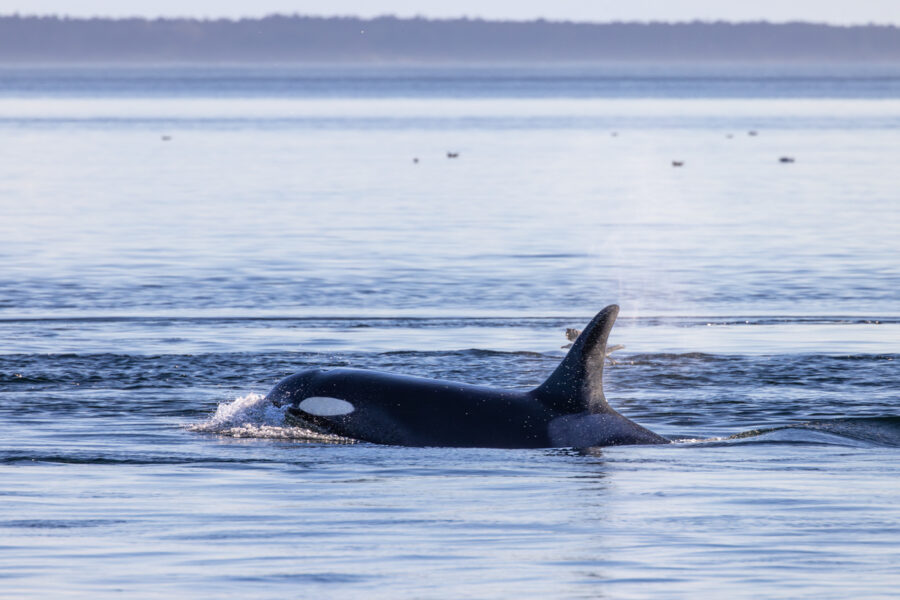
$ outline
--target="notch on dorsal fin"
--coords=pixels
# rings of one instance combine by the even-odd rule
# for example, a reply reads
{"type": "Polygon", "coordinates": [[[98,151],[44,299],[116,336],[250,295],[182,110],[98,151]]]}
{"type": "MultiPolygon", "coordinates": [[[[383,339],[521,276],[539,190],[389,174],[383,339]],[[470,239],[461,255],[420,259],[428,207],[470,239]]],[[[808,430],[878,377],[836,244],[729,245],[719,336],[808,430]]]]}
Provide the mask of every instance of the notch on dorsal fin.
{"type": "Polygon", "coordinates": [[[586,410],[593,413],[611,411],[605,399],[602,382],[603,368],[606,356],[607,340],[619,310],[618,305],[610,305],[598,313],[579,335],[566,356],[557,368],[544,383],[533,392],[545,405],[554,410],[569,413],[578,413],[586,410]]]}

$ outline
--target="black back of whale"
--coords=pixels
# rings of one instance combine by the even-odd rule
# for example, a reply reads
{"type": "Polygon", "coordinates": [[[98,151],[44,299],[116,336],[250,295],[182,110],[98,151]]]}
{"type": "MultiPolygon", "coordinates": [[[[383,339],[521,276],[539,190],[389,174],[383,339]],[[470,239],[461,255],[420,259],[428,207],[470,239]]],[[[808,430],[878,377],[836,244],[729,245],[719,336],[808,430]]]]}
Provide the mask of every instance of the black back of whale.
{"type": "Polygon", "coordinates": [[[526,448],[661,443],[669,441],[620,415],[607,404],[603,391],[602,380],[608,336],[618,312],[618,306],[612,305],[602,310],[582,332],[562,362],[544,383],[531,391],[515,391],[357,369],[315,369],[301,372],[282,380],[267,396],[275,405],[291,404],[288,413],[325,431],[354,439],[383,444],[423,446],[526,448]],[[347,414],[314,414],[303,410],[300,403],[309,398],[338,399],[350,405],[347,414]]]}

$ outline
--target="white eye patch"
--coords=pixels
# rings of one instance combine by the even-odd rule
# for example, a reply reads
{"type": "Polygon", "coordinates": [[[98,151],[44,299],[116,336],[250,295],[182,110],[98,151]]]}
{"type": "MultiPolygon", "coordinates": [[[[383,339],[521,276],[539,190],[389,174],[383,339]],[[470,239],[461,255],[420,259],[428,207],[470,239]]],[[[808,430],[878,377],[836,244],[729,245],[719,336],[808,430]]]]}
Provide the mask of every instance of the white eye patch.
{"type": "Polygon", "coordinates": [[[318,416],[336,416],[349,414],[355,410],[354,406],[349,402],[338,398],[313,396],[305,399],[299,403],[298,408],[303,411],[311,415],[318,416]]]}

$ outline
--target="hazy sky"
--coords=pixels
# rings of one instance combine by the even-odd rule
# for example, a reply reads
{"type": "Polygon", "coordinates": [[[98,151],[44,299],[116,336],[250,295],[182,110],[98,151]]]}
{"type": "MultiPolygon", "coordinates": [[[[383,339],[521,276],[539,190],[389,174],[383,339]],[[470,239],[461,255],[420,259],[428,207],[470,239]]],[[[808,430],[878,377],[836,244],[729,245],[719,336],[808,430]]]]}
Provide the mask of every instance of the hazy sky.
{"type": "Polygon", "coordinates": [[[467,16],[494,19],[529,19],[541,17],[556,20],[608,21],[613,20],[763,20],[776,21],[799,20],[840,24],[876,23],[900,25],[900,0],[542,0],[444,0],[440,1],[384,0],[185,0],[0,0],[0,14],[65,14],[75,16],[172,16],[227,17],[259,16],[275,13],[289,14],[374,16],[388,14],[402,16],[451,17],[467,16]]]}

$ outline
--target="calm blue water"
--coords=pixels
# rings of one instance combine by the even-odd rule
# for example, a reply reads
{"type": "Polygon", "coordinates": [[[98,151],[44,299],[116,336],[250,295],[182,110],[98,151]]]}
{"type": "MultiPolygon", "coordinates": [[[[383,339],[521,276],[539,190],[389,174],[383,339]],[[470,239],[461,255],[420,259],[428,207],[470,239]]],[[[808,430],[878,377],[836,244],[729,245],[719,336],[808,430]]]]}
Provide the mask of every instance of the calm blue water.
{"type": "Polygon", "coordinates": [[[618,598],[885,598],[895,596],[900,578],[900,71],[891,68],[681,67],[535,69],[187,68],[1,68],[0,79],[0,598],[123,597],[618,598]],[[612,301],[623,307],[610,343],[625,345],[606,374],[607,398],[621,413],[678,442],[670,446],[540,450],[418,449],[327,443],[289,425],[262,397],[282,376],[311,366],[354,366],[522,389],[538,384],[564,355],[565,334],[612,301]]]}

